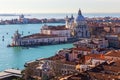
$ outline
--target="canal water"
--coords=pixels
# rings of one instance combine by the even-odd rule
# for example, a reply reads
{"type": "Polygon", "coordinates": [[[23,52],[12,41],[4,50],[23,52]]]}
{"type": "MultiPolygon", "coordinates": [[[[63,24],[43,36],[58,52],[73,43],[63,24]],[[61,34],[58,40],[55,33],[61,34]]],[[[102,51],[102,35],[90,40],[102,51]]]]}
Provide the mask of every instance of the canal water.
{"type": "MultiPolygon", "coordinates": [[[[12,42],[12,38],[11,38],[16,30],[17,30],[22,34],[23,32],[23,35],[28,35],[36,33],[39,33],[40,32],[40,28],[45,24],[25,24],[23,25],[0,25],[0,71],[10,68],[15,68],[24,69],[24,65],[26,61],[27,62],[38,59],[39,58],[44,58],[52,56],[55,54],[56,54],[57,51],[63,48],[69,48],[73,46],[72,44],[66,44],[56,45],[42,46],[31,48],[27,48],[13,47],[9,47],[9,48],[6,46],[12,42]]],[[[59,23],[50,23],[47,25],[63,25],[65,24],[59,23]]]]}

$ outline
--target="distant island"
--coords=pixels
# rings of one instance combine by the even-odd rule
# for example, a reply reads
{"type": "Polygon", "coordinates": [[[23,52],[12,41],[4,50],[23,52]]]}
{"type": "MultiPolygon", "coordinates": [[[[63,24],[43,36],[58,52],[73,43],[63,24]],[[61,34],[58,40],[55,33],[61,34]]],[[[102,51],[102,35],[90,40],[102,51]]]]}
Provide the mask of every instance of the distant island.
{"type": "MultiPolygon", "coordinates": [[[[0,23],[0,25],[4,25],[15,24],[31,24],[44,23],[65,23],[65,20],[63,19],[59,19],[53,18],[49,19],[43,18],[45,19],[31,18],[26,18],[25,19],[25,15],[21,14],[22,15],[14,14],[0,14],[0,16],[19,16],[18,20],[16,17],[16,19],[6,20],[2,20],[1,18],[0,23]]],[[[26,16],[30,16],[31,15],[26,15],[26,16]]]]}
{"type": "MultiPolygon", "coordinates": [[[[65,23],[65,18],[58,18],[60,19],[54,18],[48,18],[50,19],[46,18],[40,18],[42,19],[37,18],[33,18],[35,17],[31,18],[27,18],[24,16],[32,16],[29,14],[24,14],[26,15],[22,14],[0,14],[0,16],[19,16],[19,18],[12,19],[8,20],[9,19],[4,20],[6,19],[1,19],[0,21],[0,25],[4,25],[17,24],[36,24],[45,23],[43,24],[48,23],[65,23]]],[[[95,22],[120,22],[120,18],[118,17],[111,17],[107,16],[109,17],[92,17],[88,18],[90,17],[85,17],[85,20],[88,22],[86,23],[95,22]]]]}
{"type": "MultiPolygon", "coordinates": [[[[20,14],[0,14],[0,16],[20,16],[20,14]]],[[[26,14],[26,16],[30,16],[30,14],[26,14]]]]}

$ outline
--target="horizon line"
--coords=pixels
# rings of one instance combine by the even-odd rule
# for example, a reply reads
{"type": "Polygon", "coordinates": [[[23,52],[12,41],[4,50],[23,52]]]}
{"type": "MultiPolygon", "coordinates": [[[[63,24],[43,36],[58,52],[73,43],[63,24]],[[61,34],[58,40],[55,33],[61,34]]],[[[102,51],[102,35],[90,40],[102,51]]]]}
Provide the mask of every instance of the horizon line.
{"type": "MultiPolygon", "coordinates": [[[[37,12],[39,13],[23,13],[25,12],[21,13],[22,12],[18,13],[0,13],[0,15],[3,14],[8,15],[6,14],[11,15],[15,14],[13,15],[23,14],[77,14],[76,12],[72,13],[72,12],[65,13],[67,12],[63,13],[64,12],[58,13],[53,12],[47,13],[48,12],[43,13],[37,12]]],[[[82,12],[82,14],[120,14],[120,12],[82,12]]]]}

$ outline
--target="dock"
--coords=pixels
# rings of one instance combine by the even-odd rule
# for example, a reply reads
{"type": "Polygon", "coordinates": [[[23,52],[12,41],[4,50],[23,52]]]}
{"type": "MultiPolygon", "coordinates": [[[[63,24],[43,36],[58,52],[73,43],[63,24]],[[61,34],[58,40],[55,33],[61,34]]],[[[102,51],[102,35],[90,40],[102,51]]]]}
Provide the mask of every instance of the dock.
{"type": "Polygon", "coordinates": [[[5,70],[1,72],[0,73],[0,80],[4,79],[3,80],[6,78],[13,77],[22,77],[21,70],[12,69],[8,69],[6,70],[5,70]]]}

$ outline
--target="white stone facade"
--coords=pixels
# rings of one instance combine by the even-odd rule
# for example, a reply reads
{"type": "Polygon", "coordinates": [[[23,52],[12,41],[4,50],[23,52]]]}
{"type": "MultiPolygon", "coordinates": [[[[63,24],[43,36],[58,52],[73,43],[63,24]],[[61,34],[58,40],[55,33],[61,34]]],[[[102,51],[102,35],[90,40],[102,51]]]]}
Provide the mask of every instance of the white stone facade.
{"type": "Polygon", "coordinates": [[[89,38],[90,37],[90,33],[89,28],[87,25],[87,23],[84,17],[84,15],[83,17],[80,9],[78,12],[78,15],[76,19],[75,20],[73,16],[70,18],[69,19],[67,15],[66,18],[66,28],[72,29],[71,30],[71,34],[77,38],[89,38]]]}
{"type": "Polygon", "coordinates": [[[42,43],[52,43],[50,44],[54,43],[63,42],[67,42],[67,37],[53,37],[49,38],[47,37],[45,38],[41,38],[35,39],[31,39],[27,38],[29,39],[24,39],[20,40],[21,45],[32,45],[42,43]]]}
{"type": "Polygon", "coordinates": [[[68,30],[41,30],[41,34],[56,35],[61,36],[65,36],[69,38],[70,38],[71,34],[70,36],[71,32],[68,28],[68,30]]]}

